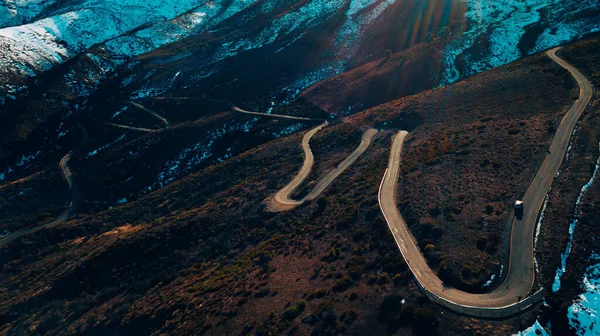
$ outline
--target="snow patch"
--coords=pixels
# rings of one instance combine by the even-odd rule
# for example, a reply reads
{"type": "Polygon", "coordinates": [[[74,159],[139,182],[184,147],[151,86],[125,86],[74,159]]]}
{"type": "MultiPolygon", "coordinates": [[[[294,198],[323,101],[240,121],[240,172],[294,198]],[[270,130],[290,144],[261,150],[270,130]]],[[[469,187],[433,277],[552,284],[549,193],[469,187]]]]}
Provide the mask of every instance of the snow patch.
{"type": "Polygon", "coordinates": [[[583,336],[586,335],[596,335],[600,334],[600,324],[598,323],[600,314],[600,255],[594,253],[590,258],[595,262],[587,269],[583,279],[585,293],[580,295],[578,301],[569,307],[567,315],[571,325],[576,331],[577,335],[583,336]]]}
{"type": "Polygon", "coordinates": [[[576,202],[574,214],[574,218],[569,227],[569,237],[565,251],[561,255],[561,266],[557,270],[552,288],[552,292],[557,292],[561,286],[561,280],[562,276],[566,270],[567,260],[571,250],[574,233],[578,221],[579,207],[582,199],[587,191],[591,187],[597,176],[600,168],[600,156],[596,163],[595,169],[593,175],[588,183],[583,186],[579,195],[576,202]]]}
{"type": "Polygon", "coordinates": [[[20,159],[17,161],[16,166],[18,167],[22,167],[26,165],[37,158],[41,153],[41,151],[39,151],[37,152],[29,155],[25,155],[20,159]]]}
{"type": "Polygon", "coordinates": [[[296,123],[294,124],[286,127],[282,130],[281,131],[272,133],[273,137],[278,138],[292,134],[297,132],[304,127],[304,123],[296,123]]]}
{"type": "Polygon", "coordinates": [[[521,331],[513,335],[514,336],[551,336],[541,325],[538,320],[532,326],[523,331],[521,331]]]}
{"type": "Polygon", "coordinates": [[[91,157],[97,155],[99,152],[104,150],[108,148],[118,142],[124,139],[126,135],[126,133],[124,133],[118,138],[112,142],[108,144],[102,146],[97,149],[92,151],[87,154],[88,157],[91,157]]]}
{"type": "MultiPolygon", "coordinates": [[[[252,129],[258,120],[258,117],[244,123],[229,125],[223,125],[223,127],[217,128],[208,132],[206,139],[197,143],[193,146],[186,148],[172,160],[168,161],[163,169],[158,175],[156,184],[149,187],[149,190],[169,184],[182,175],[190,172],[198,165],[214,155],[211,151],[215,141],[222,138],[228,133],[237,131],[248,132],[252,129]]],[[[229,152],[224,158],[217,159],[217,161],[232,157],[229,152]]]]}
{"type": "Polygon", "coordinates": [[[464,77],[474,75],[483,71],[506,64],[520,58],[522,54],[519,45],[527,30],[532,25],[537,24],[550,27],[544,30],[537,40],[533,49],[526,52],[535,53],[571,41],[588,33],[600,30],[600,24],[592,19],[581,18],[565,21],[565,13],[569,13],[575,19],[576,14],[597,7],[599,3],[595,0],[573,1],[549,0],[490,0],[486,1],[472,0],[466,0],[465,22],[469,29],[449,43],[444,52],[443,60],[445,71],[441,85],[451,84],[464,77]],[[462,74],[457,66],[457,62],[461,58],[466,68],[462,74]],[[480,40],[489,42],[486,50],[481,51],[480,40]],[[540,15],[543,9],[544,16],[540,15]]]}

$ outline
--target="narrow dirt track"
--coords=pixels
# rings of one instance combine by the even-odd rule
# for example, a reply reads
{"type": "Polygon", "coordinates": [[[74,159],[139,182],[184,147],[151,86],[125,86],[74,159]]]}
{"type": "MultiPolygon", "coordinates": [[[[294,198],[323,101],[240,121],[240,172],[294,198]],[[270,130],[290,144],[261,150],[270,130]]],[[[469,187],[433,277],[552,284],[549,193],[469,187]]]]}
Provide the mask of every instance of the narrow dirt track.
{"type": "Polygon", "coordinates": [[[91,119],[100,123],[102,123],[108,126],[114,127],[127,130],[137,131],[149,133],[156,132],[162,130],[164,130],[164,128],[158,129],[153,129],[143,128],[113,123],[105,121],[104,121],[91,115],[87,114],[86,117],[91,119]]]}
{"type": "Polygon", "coordinates": [[[327,124],[322,124],[305,134],[302,141],[302,145],[305,157],[302,168],[289,184],[277,192],[271,201],[270,208],[274,211],[284,211],[289,210],[302,204],[307,201],[315,200],[333,181],[349,167],[363,154],[370,145],[372,138],[379,132],[374,129],[367,130],[363,135],[360,143],[356,150],[334,169],[330,171],[321,178],[313,189],[303,198],[299,200],[290,199],[290,195],[308,176],[314,163],[314,156],[310,147],[310,138],[327,124]]]}
{"type": "Polygon", "coordinates": [[[4,188],[9,186],[26,182],[40,175],[44,171],[40,171],[40,172],[35,173],[26,177],[24,177],[14,181],[10,181],[0,185],[0,190],[4,188]]]}
{"type": "Polygon", "coordinates": [[[534,259],[534,233],[539,211],[566,154],[571,135],[578,120],[590,101],[593,93],[592,86],[579,71],[557,56],[556,52],[561,48],[556,48],[547,52],[548,56],[570,72],[578,82],[580,89],[580,96],[564,117],[553,139],[550,150],[523,198],[525,206],[524,215],[520,220],[513,217],[509,219],[512,226],[509,263],[507,276],[503,284],[495,290],[486,294],[474,294],[447,287],[429,267],[426,260],[417,245],[398,209],[395,194],[399,173],[401,151],[404,140],[408,133],[403,131],[398,134],[393,141],[388,169],[382,181],[379,198],[380,206],[385,218],[401,252],[419,285],[429,296],[448,308],[472,315],[507,316],[531,304],[520,300],[529,295],[533,288],[535,278],[534,259]]]}
{"type": "Polygon", "coordinates": [[[138,103],[128,101],[128,103],[150,114],[161,121],[165,126],[165,128],[167,128],[171,127],[171,123],[164,117],[157,113],[153,111],[138,103]]]}
{"type": "Polygon", "coordinates": [[[130,126],[119,124],[105,122],[106,125],[118,128],[129,130],[144,132],[150,133],[158,131],[159,130],[150,129],[146,128],[142,128],[130,126]]]}
{"type": "Polygon", "coordinates": [[[43,229],[52,227],[64,222],[71,217],[75,215],[81,202],[81,196],[77,184],[76,184],[71,171],[68,166],[68,162],[74,154],[87,143],[88,135],[85,129],[79,122],[77,124],[82,133],[83,138],[78,147],[72,150],[63,157],[59,162],[59,166],[68,185],[71,191],[71,200],[67,209],[53,221],[36,227],[20,230],[0,238],[0,247],[24,235],[39,231],[43,229]]]}

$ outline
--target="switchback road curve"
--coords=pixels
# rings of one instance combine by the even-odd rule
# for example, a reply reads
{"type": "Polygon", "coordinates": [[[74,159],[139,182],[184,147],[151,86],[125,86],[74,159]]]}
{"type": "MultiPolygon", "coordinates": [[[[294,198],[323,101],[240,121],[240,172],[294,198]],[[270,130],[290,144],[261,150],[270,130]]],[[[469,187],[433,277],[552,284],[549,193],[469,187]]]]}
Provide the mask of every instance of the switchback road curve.
{"type": "Polygon", "coordinates": [[[519,219],[513,217],[509,219],[512,226],[511,234],[509,264],[507,276],[503,284],[495,290],[486,294],[472,294],[446,286],[429,267],[409,230],[396,205],[395,192],[399,175],[400,156],[404,140],[408,133],[403,131],[394,138],[388,168],[382,181],[379,194],[380,207],[401,252],[409,266],[420,288],[434,301],[453,310],[470,315],[492,317],[503,317],[515,314],[529,306],[540,298],[539,292],[523,301],[532,291],[535,279],[534,258],[534,234],[539,211],[566,154],[571,136],[578,120],[591,100],[593,89],[590,83],[579,71],[556,55],[558,47],[547,52],[549,57],[571,73],[578,83],[580,90],[580,97],[569,110],[561,122],[554,137],[549,151],[523,199],[525,206],[523,217],[519,219]]]}
{"type": "Polygon", "coordinates": [[[303,198],[299,200],[295,200],[290,198],[291,193],[308,177],[314,163],[314,156],[310,147],[310,140],[312,136],[322,129],[327,124],[323,124],[306,133],[302,141],[302,145],[304,153],[304,160],[302,168],[289,184],[276,193],[273,199],[269,199],[271,211],[282,211],[289,210],[304,203],[315,199],[341,174],[357,160],[367,149],[370,145],[373,137],[379,132],[374,129],[370,129],[365,132],[362,137],[361,142],[355,151],[350,155],[334,169],[325,174],[317,183],[313,189],[303,198]]]}

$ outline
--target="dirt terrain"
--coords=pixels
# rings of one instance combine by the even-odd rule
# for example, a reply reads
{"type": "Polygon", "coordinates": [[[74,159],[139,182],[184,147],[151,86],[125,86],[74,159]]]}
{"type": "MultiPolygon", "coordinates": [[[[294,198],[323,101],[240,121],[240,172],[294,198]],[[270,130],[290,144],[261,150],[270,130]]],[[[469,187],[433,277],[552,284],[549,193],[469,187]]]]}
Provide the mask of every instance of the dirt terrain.
{"type": "MultiPolygon", "coordinates": [[[[339,151],[328,160],[332,165],[356,147],[360,135],[368,126],[382,129],[364,155],[335,180],[318,199],[285,213],[268,213],[263,200],[285,186],[302,165],[301,140],[305,131],[316,125],[236,114],[225,108],[197,102],[141,102],[173,123],[172,128],[143,134],[127,133],[123,139],[93,155],[74,157],[71,164],[86,204],[72,221],[22,237],[0,248],[0,334],[12,335],[55,334],[269,334],[330,335],[345,333],[449,335],[511,334],[532,323],[537,316],[535,308],[505,321],[479,320],[456,315],[427,301],[418,291],[377,205],[377,192],[388,161],[391,138],[399,128],[411,131],[405,147],[407,164],[400,181],[399,206],[423,248],[433,252],[432,264],[459,288],[484,292],[483,283],[500,271],[496,265],[505,258],[508,228],[504,225],[514,200],[522,195],[545,154],[554,129],[577,91],[569,74],[540,54],[448,86],[406,97],[333,121],[329,133],[315,139],[315,160],[331,149],[339,151]],[[189,165],[210,142],[214,155],[195,165],[189,165]],[[186,157],[179,162],[164,153],[167,148],[186,157]],[[211,144],[214,129],[225,129],[211,144]],[[189,169],[170,176],[172,167],[189,169]],[[333,137],[338,144],[322,141],[333,137]]],[[[91,136],[82,153],[90,153],[123,134],[115,129],[81,116],[91,136]]],[[[329,114],[311,102],[327,100],[316,96],[305,97],[280,109],[301,116],[329,118],[329,114]]],[[[76,140],[68,135],[57,150],[46,153],[43,162],[56,162],[76,140]]],[[[409,90],[372,98],[371,104],[405,93],[409,90]]],[[[109,121],[115,110],[106,108],[97,116],[109,121]]],[[[35,134],[28,126],[23,131],[42,142],[46,133],[35,134]]],[[[392,51],[387,75],[399,66],[392,51]]],[[[33,203],[44,210],[43,188],[33,203]]],[[[562,251],[543,248],[549,261],[562,251]]],[[[595,213],[592,204],[584,209],[590,224],[595,213]]],[[[139,115],[122,115],[123,120],[134,125],[139,115]]],[[[47,173],[42,179],[60,184],[54,173],[47,173]]],[[[546,238],[550,245],[562,241],[550,232],[546,238]]],[[[578,46],[584,50],[595,50],[596,42],[578,46]]],[[[41,90],[28,109],[43,101],[41,90]]],[[[155,120],[145,119],[145,128],[161,124],[155,120]]],[[[360,78],[365,72],[356,72],[345,79],[360,78]]],[[[358,91],[352,86],[344,94],[353,95],[358,91]]],[[[107,100],[107,107],[120,105],[114,100],[107,100]]],[[[56,129],[58,118],[48,128],[56,129]]],[[[323,164],[315,172],[328,170],[323,164]]]]}

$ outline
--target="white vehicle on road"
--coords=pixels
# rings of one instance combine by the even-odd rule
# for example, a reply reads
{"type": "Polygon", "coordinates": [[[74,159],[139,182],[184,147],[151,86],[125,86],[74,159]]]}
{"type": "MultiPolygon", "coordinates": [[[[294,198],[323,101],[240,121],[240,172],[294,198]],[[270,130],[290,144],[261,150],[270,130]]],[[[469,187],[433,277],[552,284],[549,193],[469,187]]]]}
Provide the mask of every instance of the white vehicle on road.
{"type": "Polygon", "coordinates": [[[523,201],[519,200],[518,199],[515,203],[514,208],[515,206],[515,210],[522,210],[524,207],[524,205],[523,201]]]}

